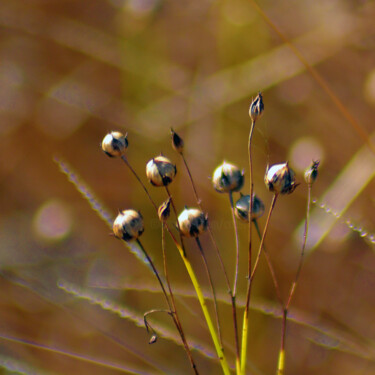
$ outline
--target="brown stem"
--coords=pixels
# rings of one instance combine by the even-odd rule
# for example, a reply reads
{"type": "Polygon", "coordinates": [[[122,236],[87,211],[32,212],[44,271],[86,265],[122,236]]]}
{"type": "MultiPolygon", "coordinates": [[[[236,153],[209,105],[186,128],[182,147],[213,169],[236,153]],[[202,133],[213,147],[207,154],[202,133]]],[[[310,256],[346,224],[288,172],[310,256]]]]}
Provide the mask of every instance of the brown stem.
{"type": "Polygon", "coordinates": [[[252,156],[252,138],[255,125],[255,121],[252,120],[249,134],[248,143],[249,170],[250,200],[248,216],[249,218],[249,237],[248,260],[248,277],[250,278],[251,273],[252,261],[252,228],[251,221],[253,206],[253,179],[252,156]]]}
{"type": "Polygon", "coordinates": [[[235,236],[236,256],[235,273],[234,277],[233,290],[233,297],[236,298],[237,284],[238,280],[239,268],[239,244],[238,231],[237,224],[235,216],[233,198],[233,196],[232,192],[229,192],[229,197],[231,210],[232,218],[234,229],[235,236]]]}

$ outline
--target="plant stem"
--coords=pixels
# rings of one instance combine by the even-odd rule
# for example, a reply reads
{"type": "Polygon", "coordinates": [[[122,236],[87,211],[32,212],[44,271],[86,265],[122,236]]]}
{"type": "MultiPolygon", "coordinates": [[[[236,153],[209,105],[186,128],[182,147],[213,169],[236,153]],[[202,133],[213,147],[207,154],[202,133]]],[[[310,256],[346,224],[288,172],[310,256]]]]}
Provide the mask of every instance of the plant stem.
{"type": "Polygon", "coordinates": [[[264,242],[268,228],[272,212],[276,203],[277,198],[279,194],[274,194],[268,215],[263,233],[258,252],[257,258],[255,262],[254,266],[248,281],[248,287],[247,291],[245,308],[243,320],[242,340],[241,351],[241,375],[245,375],[246,363],[247,349],[248,327],[250,299],[251,294],[252,282],[255,275],[255,272],[258,266],[260,257],[263,247],[264,242]]]}
{"type": "Polygon", "coordinates": [[[218,310],[216,294],[210,270],[208,264],[207,259],[203,250],[203,248],[199,239],[199,237],[196,237],[195,239],[201,254],[205,269],[209,282],[213,297],[215,315],[216,319],[217,325],[218,334],[221,346],[223,348],[222,342],[221,329],[218,310]]]}
{"type": "MultiPolygon", "coordinates": [[[[240,351],[239,347],[238,326],[237,318],[236,299],[231,287],[226,269],[216,241],[213,234],[210,224],[210,221],[208,221],[207,226],[208,231],[217,256],[219,260],[221,268],[223,272],[230,297],[232,309],[232,313],[234,329],[234,334],[236,350],[236,371],[238,375],[240,372],[240,351]]],[[[197,204],[200,209],[204,211],[202,207],[201,200],[198,195],[196,187],[189,167],[183,152],[179,152],[182,158],[189,177],[197,204]]]]}
{"type": "Polygon", "coordinates": [[[312,184],[308,184],[308,191],[306,213],[304,229],[304,237],[302,246],[300,259],[296,273],[295,278],[290,289],[288,297],[287,302],[283,311],[282,326],[281,341],[278,364],[277,375],[284,375],[285,359],[285,343],[287,323],[287,316],[289,311],[289,307],[293,298],[299,279],[303,264],[304,257],[307,239],[309,220],[310,209],[311,193],[312,184]]]}
{"type": "Polygon", "coordinates": [[[233,297],[236,298],[237,287],[239,268],[239,246],[238,231],[237,224],[235,216],[233,199],[233,195],[232,191],[229,192],[229,196],[231,211],[233,224],[234,228],[235,238],[236,254],[235,271],[233,287],[233,297]]]}
{"type": "Polygon", "coordinates": [[[252,259],[252,228],[251,221],[253,206],[253,179],[252,156],[252,138],[255,125],[255,121],[252,120],[249,134],[248,143],[249,170],[249,184],[250,188],[249,189],[250,199],[248,216],[249,218],[249,233],[248,238],[249,236],[248,258],[248,276],[249,278],[251,273],[252,259]]]}

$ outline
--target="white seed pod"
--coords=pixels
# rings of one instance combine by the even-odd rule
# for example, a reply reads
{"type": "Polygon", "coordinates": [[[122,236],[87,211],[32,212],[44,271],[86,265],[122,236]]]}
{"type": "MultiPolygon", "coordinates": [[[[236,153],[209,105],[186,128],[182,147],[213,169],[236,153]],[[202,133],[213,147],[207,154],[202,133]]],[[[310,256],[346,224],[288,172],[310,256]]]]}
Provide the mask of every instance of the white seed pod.
{"type": "Polygon", "coordinates": [[[264,110],[264,107],[262,95],[260,92],[255,99],[252,102],[249,108],[249,115],[253,122],[254,122],[259,119],[262,115],[264,110]]]}
{"type": "Polygon", "coordinates": [[[212,180],[213,186],[215,190],[221,193],[226,193],[241,190],[244,182],[244,173],[236,166],[231,164],[224,161],[223,164],[216,168],[213,174],[212,180]]]}
{"type": "Polygon", "coordinates": [[[143,219],[140,213],[132,209],[127,209],[129,210],[124,210],[119,213],[115,220],[113,224],[113,231],[115,236],[120,239],[127,241],[135,240],[144,232],[144,228],[143,219]]]}
{"type": "Polygon", "coordinates": [[[285,194],[289,194],[293,192],[298,185],[295,181],[295,174],[293,170],[289,166],[287,162],[279,164],[275,164],[270,167],[267,166],[265,177],[265,183],[268,189],[269,190],[278,194],[278,193],[285,194]]]}
{"type": "Polygon", "coordinates": [[[307,184],[311,184],[310,185],[314,183],[318,175],[318,169],[320,162],[318,161],[312,161],[312,163],[309,168],[305,171],[304,177],[307,184]]]}
{"type": "Polygon", "coordinates": [[[186,208],[185,208],[178,217],[178,221],[181,234],[187,237],[197,237],[204,232],[207,228],[208,219],[206,215],[199,209],[195,208],[186,208]]]}
{"type": "Polygon", "coordinates": [[[172,182],[177,172],[176,166],[167,158],[163,156],[157,156],[149,161],[146,166],[146,174],[148,179],[152,185],[157,186],[166,186],[172,182]]]}
{"type": "Polygon", "coordinates": [[[120,132],[115,131],[111,131],[113,132],[108,133],[103,139],[101,146],[103,151],[109,156],[111,157],[122,156],[125,152],[125,151],[128,146],[127,134],[125,135],[120,132]]]}
{"type": "MultiPolygon", "coordinates": [[[[235,213],[238,218],[248,223],[249,218],[250,195],[245,195],[240,197],[235,205],[235,213]]],[[[263,203],[260,198],[253,193],[252,208],[252,214],[251,219],[256,220],[261,217],[264,213],[265,207],[263,203]]]]}

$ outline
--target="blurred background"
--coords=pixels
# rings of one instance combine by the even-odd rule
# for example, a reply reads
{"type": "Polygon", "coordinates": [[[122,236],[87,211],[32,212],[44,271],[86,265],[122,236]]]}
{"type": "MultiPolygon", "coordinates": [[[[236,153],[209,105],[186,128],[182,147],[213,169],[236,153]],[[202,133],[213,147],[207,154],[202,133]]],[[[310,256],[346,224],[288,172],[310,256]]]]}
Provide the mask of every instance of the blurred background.
{"type": "MultiPolygon", "coordinates": [[[[0,373],[43,374],[190,374],[188,361],[169,318],[157,313],[149,319],[163,333],[156,344],[148,345],[149,336],[141,323],[145,310],[166,308],[154,276],[123,244],[110,236],[110,229],[60,169],[64,169],[99,201],[112,218],[118,209],[133,208],[141,210],[146,228],[142,241],[161,271],[161,227],[142,189],[121,160],[108,158],[100,149],[100,141],[111,129],[129,133],[128,159],[144,181],[146,161],[162,152],[177,164],[178,174],[170,188],[178,209],[196,204],[182,161],[170,146],[170,127],[174,128],[185,140],[185,154],[229,274],[233,278],[235,246],[228,196],[214,192],[210,180],[214,168],[225,160],[245,169],[244,193],[248,193],[248,105],[260,90],[264,95],[265,115],[257,122],[253,140],[254,188],[268,210],[272,196],[262,183],[266,165],[289,160],[301,184],[292,195],[280,197],[274,211],[266,241],[284,299],[294,277],[300,255],[307,191],[302,172],[314,158],[321,161],[319,178],[314,186],[308,253],[292,307],[286,346],[286,374],[365,375],[375,374],[375,223],[374,145],[375,87],[375,3],[371,1],[293,1],[263,1],[259,10],[251,0],[166,1],[162,0],[32,0],[2,0],[0,4],[0,296],[0,373]],[[319,83],[272,27],[279,29],[323,79],[319,83]],[[342,109],[322,88],[326,84],[343,105],[342,109]]],[[[263,258],[253,287],[248,362],[248,374],[274,374],[276,369],[281,329],[278,305],[270,275],[263,258]]],[[[217,361],[208,357],[215,352],[198,305],[192,297],[192,287],[175,247],[166,239],[170,278],[178,296],[177,303],[189,341],[201,349],[192,351],[201,374],[221,374],[217,361]]],[[[230,309],[223,275],[207,234],[201,238],[216,283],[226,353],[233,365],[234,348],[230,309]]],[[[239,302],[244,298],[246,279],[247,226],[239,221],[241,256],[239,302]]],[[[186,240],[187,251],[203,286],[210,291],[195,241],[186,240]]],[[[150,187],[151,194],[159,204],[166,198],[164,190],[150,187]]],[[[264,216],[258,223],[264,228],[264,216]]]]}

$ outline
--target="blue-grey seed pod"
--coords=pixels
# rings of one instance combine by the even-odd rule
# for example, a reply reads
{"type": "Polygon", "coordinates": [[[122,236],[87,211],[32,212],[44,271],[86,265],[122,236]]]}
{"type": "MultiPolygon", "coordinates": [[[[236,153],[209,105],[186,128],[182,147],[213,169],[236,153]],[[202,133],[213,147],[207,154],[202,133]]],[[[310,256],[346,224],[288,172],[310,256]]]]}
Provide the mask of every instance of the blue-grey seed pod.
{"type": "Polygon", "coordinates": [[[167,158],[163,156],[157,156],[149,161],[146,166],[146,174],[148,179],[152,185],[157,186],[166,186],[172,182],[177,172],[176,166],[167,158]]]}
{"type": "Polygon", "coordinates": [[[223,164],[216,168],[213,174],[212,180],[213,186],[215,190],[221,193],[225,193],[237,191],[241,190],[244,182],[244,173],[236,166],[231,164],[224,161],[223,164]]]}
{"type": "Polygon", "coordinates": [[[305,171],[304,177],[307,184],[313,184],[315,181],[318,175],[318,169],[320,162],[318,161],[312,161],[312,163],[309,168],[305,171]]]}
{"type": "Polygon", "coordinates": [[[265,183],[268,189],[273,192],[283,194],[289,194],[293,192],[298,185],[295,181],[295,174],[293,170],[289,166],[287,162],[279,164],[275,164],[270,167],[267,166],[265,177],[265,183]]]}
{"type": "MultiPolygon", "coordinates": [[[[235,213],[238,218],[248,223],[249,218],[250,195],[243,195],[238,200],[235,205],[235,213]]],[[[252,214],[251,219],[256,220],[264,214],[265,208],[264,204],[261,200],[257,195],[253,194],[253,198],[252,203],[253,205],[252,210],[252,214]]]]}
{"type": "Polygon", "coordinates": [[[206,231],[208,222],[207,214],[206,216],[200,209],[196,208],[185,208],[178,217],[178,221],[181,234],[187,237],[197,237],[201,234],[206,231]]]}
{"type": "Polygon", "coordinates": [[[109,156],[112,157],[121,156],[125,153],[126,149],[128,146],[127,134],[125,135],[120,132],[116,131],[113,131],[109,133],[103,138],[101,146],[103,151],[109,156]]]}
{"type": "Polygon", "coordinates": [[[252,121],[254,122],[259,119],[262,115],[264,110],[264,107],[262,95],[260,92],[255,99],[252,102],[249,108],[249,115],[252,121]]]}
{"type": "Polygon", "coordinates": [[[135,240],[144,232],[144,228],[143,219],[140,213],[132,209],[127,209],[129,210],[124,210],[119,213],[115,220],[113,224],[113,231],[115,236],[120,239],[127,241],[135,240]]]}

